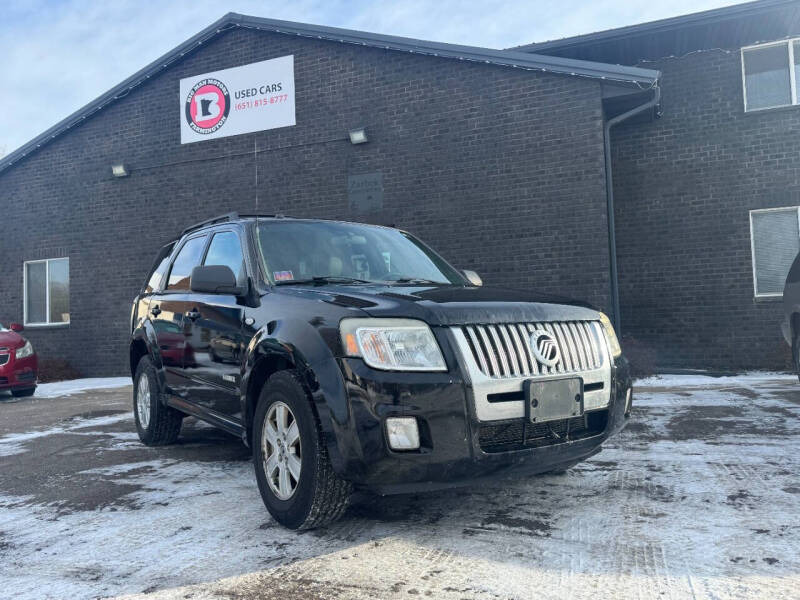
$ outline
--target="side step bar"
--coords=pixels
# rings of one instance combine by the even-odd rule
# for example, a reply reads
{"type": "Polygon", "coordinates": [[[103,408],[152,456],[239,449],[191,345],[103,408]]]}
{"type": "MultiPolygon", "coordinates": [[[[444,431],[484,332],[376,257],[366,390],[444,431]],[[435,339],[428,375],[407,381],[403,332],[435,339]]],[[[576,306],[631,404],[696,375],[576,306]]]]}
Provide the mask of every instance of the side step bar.
{"type": "Polygon", "coordinates": [[[243,425],[239,420],[233,419],[220,413],[174,396],[169,396],[167,400],[168,405],[182,412],[197,418],[236,436],[242,438],[245,432],[243,425]]]}

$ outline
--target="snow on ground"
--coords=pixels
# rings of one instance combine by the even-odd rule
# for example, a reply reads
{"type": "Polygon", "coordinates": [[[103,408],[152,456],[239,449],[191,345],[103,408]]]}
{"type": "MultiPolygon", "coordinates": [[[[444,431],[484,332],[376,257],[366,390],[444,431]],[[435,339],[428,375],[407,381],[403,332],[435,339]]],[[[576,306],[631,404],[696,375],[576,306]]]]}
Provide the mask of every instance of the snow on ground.
{"type": "Polygon", "coordinates": [[[35,395],[40,398],[52,398],[72,395],[81,392],[98,389],[103,389],[123,387],[131,384],[131,377],[116,377],[112,378],[87,378],[48,383],[38,384],[35,395]]]}
{"type": "Polygon", "coordinates": [[[636,380],[634,386],[639,389],[653,387],[713,387],[723,385],[727,386],[742,385],[750,387],[772,382],[790,383],[799,381],[797,375],[777,372],[758,371],[760,372],[751,372],[739,375],[717,377],[699,374],[673,375],[658,375],[636,380]]]}
{"type": "Polygon", "coordinates": [[[800,383],[783,375],[761,374],[729,378],[666,377],[642,382],[635,391],[636,408],[629,428],[606,444],[604,452],[561,476],[539,476],[502,485],[387,498],[361,497],[340,522],[324,530],[296,534],[275,524],[261,504],[251,465],[234,440],[214,435],[215,431],[186,425],[185,445],[150,450],[133,443],[131,413],[116,415],[117,421],[50,431],[8,442],[27,451],[0,461],[0,580],[3,594],[15,598],[86,598],[145,593],[156,599],[283,598],[387,598],[417,596],[449,599],[530,598],[797,598],[800,594],[800,383]],[[4,461],[38,460],[37,449],[54,462],[82,451],[75,473],[61,473],[15,493],[15,477],[5,477],[4,461]],[[49,486],[64,486],[56,498],[74,494],[72,481],[87,494],[68,505],[56,500],[49,486]]]}
{"type": "MultiPolygon", "coordinates": [[[[89,429],[131,420],[131,414],[115,414],[94,418],[77,418],[70,421],[47,429],[7,435],[0,437],[0,457],[7,456],[24,452],[26,443],[36,439],[59,434],[88,435],[96,435],[96,432],[83,431],[89,429]]],[[[137,433],[132,434],[138,442],[138,437],[137,433]]],[[[125,436],[124,441],[130,440],[129,436],[125,436]]]]}

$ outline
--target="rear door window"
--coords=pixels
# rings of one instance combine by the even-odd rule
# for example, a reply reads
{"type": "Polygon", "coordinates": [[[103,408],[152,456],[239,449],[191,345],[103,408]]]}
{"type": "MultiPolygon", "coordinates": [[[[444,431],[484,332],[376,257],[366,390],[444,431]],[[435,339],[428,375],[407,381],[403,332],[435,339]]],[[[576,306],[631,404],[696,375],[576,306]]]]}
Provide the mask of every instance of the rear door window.
{"type": "Polygon", "coordinates": [[[176,257],[171,268],[167,286],[167,290],[189,290],[191,273],[193,268],[200,265],[207,238],[208,237],[205,235],[189,239],[183,246],[176,257]]]}
{"type": "Polygon", "coordinates": [[[159,252],[153,263],[147,282],[143,291],[145,293],[152,293],[158,289],[168,266],[170,256],[174,246],[174,242],[163,247],[159,252]]]}
{"type": "Polygon", "coordinates": [[[244,261],[242,249],[238,235],[232,231],[223,231],[215,234],[211,242],[203,264],[206,266],[217,265],[227,266],[231,269],[235,276],[237,281],[242,281],[244,274],[244,261]]]}

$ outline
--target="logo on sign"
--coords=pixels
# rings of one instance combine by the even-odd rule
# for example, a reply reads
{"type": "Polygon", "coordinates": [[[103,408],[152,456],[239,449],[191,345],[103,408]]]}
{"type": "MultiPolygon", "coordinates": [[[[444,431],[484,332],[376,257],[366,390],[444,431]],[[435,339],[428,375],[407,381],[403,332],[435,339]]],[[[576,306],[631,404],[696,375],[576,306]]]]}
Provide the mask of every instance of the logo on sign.
{"type": "Polygon", "coordinates": [[[223,82],[213,78],[207,78],[199,81],[192,87],[186,99],[185,110],[185,116],[188,124],[194,132],[201,134],[211,134],[220,129],[225,123],[228,117],[231,105],[229,91],[223,82]]]}

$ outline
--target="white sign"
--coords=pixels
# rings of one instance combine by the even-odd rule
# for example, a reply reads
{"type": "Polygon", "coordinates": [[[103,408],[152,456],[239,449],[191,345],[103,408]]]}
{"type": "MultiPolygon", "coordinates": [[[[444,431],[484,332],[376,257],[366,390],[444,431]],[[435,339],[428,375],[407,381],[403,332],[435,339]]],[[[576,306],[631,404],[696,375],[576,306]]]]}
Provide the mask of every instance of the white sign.
{"type": "Polygon", "coordinates": [[[181,114],[181,144],[295,125],[295,96],[293,55],[181,79],[180,84],[181,114]]]}

